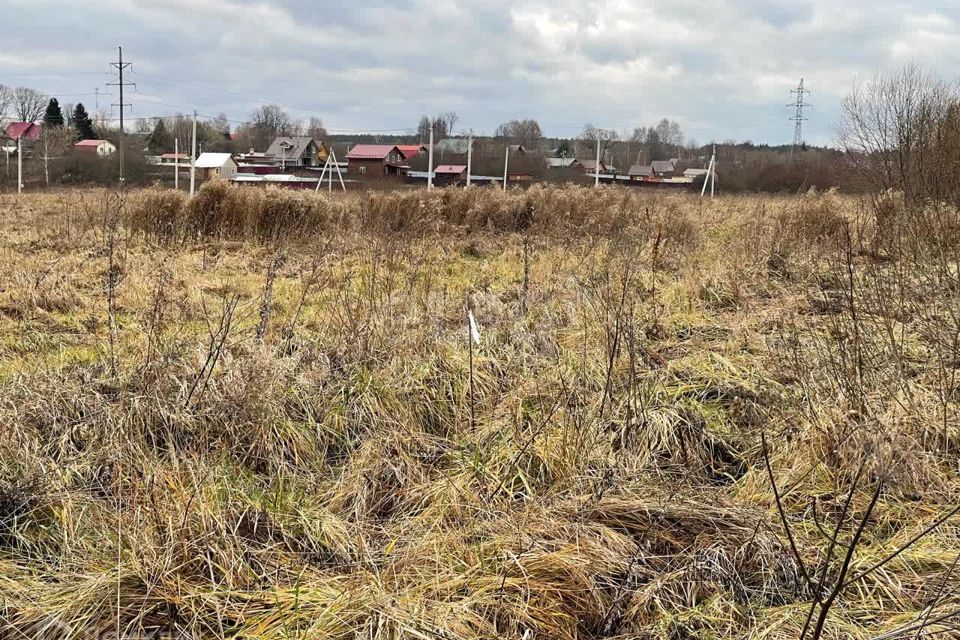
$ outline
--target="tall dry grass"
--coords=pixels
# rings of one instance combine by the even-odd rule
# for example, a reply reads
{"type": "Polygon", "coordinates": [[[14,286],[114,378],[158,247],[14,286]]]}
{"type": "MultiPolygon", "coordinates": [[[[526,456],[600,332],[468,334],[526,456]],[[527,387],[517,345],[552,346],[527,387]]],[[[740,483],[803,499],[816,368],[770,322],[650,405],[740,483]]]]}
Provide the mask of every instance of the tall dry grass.
{"type": "Polygon", "coordinates": [[[103,632],[181,634],[186,637],[313,638],[796,638],[841,571],[827,555],[833,538],[848,547],[859,518],[869,527],[847,565],[850,584],[824,612],[821,638],[870,638],[884,633],[951,632],[958,533],[951,520],[906,545],[957,502],[956,425],[950,314],[960,287],[936,289],[952,259],[933,249],[894,256],[861,202],[829,193],[787,198],[732,197],[712,200],[611,189],[537,187],[522,193],[479,189],[336,196],[205,186],[191,202],[172,192],[88,193],[74,200],[2,198],[0,328],[0,625],[13,636],[82,637],[103,632]],[[480,323],[480,343],[470,345],[468,307],[480,323]]]}

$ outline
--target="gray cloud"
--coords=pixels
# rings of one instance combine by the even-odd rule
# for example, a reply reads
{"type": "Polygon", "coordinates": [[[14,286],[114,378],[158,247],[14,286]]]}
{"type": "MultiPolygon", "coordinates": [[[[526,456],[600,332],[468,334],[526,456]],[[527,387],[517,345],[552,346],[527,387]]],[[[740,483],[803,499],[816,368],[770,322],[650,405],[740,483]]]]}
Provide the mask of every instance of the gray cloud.
{"type": "Polygon", "coordinates": [[[913,60],[931,64],[947,75],[960,59],[953,45],[960,35],[960,9],[944,9],[936,2],[801,0],[384,0],[281,0],[99,0],[95,1],[7,0],[7,36],[0,44],[0,83],[30,85],[70,102],[93,103],[94,86],[100,87],[102,105],[117,101],[106,95],[108,65],[120,43],[133,63],[135,115],[148,116],[193,111],[242,119],[261,102],[281,102],[298,117],[320,115],[333,130],[383,130],[413,127],[421,114],[455,109],[460,115],[460,126],[490,133],[503,119],[536,117],[550,135],[572,135],[586,122],[623,131],[668,117],[680,120],[687,134],[702,142],[732,138],[778,143],[790,140],[789,89],[803,76],[814,93],[807,138],[816,143],[830,143],[842,96],[877,70],[913,60]]]}

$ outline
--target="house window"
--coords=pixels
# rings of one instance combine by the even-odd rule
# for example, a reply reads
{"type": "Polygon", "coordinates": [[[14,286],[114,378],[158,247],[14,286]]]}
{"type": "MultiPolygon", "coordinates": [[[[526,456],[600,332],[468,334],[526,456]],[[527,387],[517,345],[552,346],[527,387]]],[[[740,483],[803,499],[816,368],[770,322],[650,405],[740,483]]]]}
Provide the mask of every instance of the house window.
{"type": "Polygon", "coordinates": [[[359,168],[359,173],[362,174],[366,174],[367,170],[367,169],[366,165],[360,165],[359,168]]]}

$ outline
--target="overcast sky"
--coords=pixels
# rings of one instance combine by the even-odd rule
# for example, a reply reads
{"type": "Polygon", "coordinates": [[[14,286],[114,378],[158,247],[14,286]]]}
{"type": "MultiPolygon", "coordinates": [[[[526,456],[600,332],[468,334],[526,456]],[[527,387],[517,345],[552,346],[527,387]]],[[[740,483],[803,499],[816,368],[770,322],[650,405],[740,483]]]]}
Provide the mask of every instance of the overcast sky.
{"type": "Polygon", "coordinates": [[[680,122],[685,134],[702,143],[730,139],[778,144],[792,140],[788,92],[803,76],[812,92],[806,139],[819,145],[832,142],[842,96],[876,71],[913,61],[931,64],[948,75],[960,60],[960,2],[904,1],[875,0],[353,0],[4,0],[5,37],[0,41],[0,83],[32,86],[69,103],[80,101],[92,107],[99,86],[101,107],[116,101],[107,73],[119,44],[134,67],[128,77],[138,85],[129,97],[137,117],[192,111],[242,120],[260,103],[279,102],[296,117],[320,116],[331,131],[390,130],[414,127],[421,113],[458,112],[458,127],[489,134],[500,122],[515,118],[535,117],[549,136],[574,136],[585,123],[624,131],[668,117],[680,122]]]}

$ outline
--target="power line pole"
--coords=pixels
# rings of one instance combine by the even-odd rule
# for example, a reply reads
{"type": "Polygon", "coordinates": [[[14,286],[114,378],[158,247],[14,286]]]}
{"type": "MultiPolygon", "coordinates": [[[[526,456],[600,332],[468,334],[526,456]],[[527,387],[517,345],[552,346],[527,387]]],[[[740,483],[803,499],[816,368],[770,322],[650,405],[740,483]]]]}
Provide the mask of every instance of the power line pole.
{"type": "Polygon", "coordinates": [[[599,186],[600,167],[601,161],[601,143],[599,137],[597,140],[596,162],[595,167],[595,181],[594,185],[595,187],[599,186]]]}
{"type": "Polygon", "coordinates": [[[433,174],[434,152],[434,122],[431,120],[431,124],[429,136],[428,158],[427,187],[429,191],[433,188],[433,174]]]}
{"type": "Polygon", "coordinates": [[[466,185],[467,187],[471,186],[472,162],[472,155],[473,139],[472,134],[468,139],[467,164],[467,170],[466,185]]]}
{"type": "Polygon", "coordinates": [[[175,178],[174,182],[175,189],[179,191],[179,137],[175,137],[174,165],[175,169],[175,178]]]}
{"type": "Polygon", "coordinates": [[[714,145],[710,161],[704,179],[704,181],[701,192],[701,198],[706,194],[707,184],[709,181],[711,185],[711,197],[714,196],[716,160],[716,146],[714,145]]]}
{"type": "Polygon", "coordinates": [[[132,106],[128,103],[124,103],[124,86],[135,86],[135,83],[128,83],[124,82],[123,74],[125,69],[130,67],[132,63],[123,63],[122,47],[118,47],[118,62],[110,64],[118,70],[118,81],[114,83],[108,83],[108,86],[118,86],[119,90],[119,103],[111,106],[118,106],[120,111],[120,131],[118,148],[120,172],[119,179],[122,187],[124,181],[124,139],[125,135],[124,124],[124,108],[132,106]]]}
{"type": "Polygon", "coordinates": [[[508,143],[505,147],[505,159],[504,163],[503,186],[503,191],[507,191],[508,175],[509,156],[510,150],[510,146],[508,143]]]}
{"type": "Polygon", "coordinates": [[[193,115],[192,142],[191,165],[190,176],[190,197],[192,198],[195,193],[195,173],[197,154],[197,112],[194,110],[193,115]]]}
{"type": "Polygon", "coordinates": [[[791,156],[803,146],[803,140],[802,125],[807,119],[804,114],[804,110],[812,105],[805,101],[806,96],[810,94],[809,90],[805,89],[803,77],[800,82],[797,88],[790,91],[795,95],[794,101],[786,106],[795,108],[794,114],[790,119],[794,122],[795,126],[793,144],[791,151],[791,156]]]}

